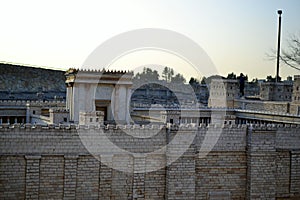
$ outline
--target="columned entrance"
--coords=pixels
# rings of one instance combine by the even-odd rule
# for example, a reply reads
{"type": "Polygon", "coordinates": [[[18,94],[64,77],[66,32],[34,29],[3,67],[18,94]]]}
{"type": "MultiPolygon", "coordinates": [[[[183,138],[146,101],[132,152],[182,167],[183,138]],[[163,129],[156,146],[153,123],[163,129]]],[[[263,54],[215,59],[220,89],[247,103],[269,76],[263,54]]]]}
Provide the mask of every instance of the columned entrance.
{"type": "Polygon", "coordinates": [[[105,121],[113,121],[124,124],[129,124],[130,116],[129,110],[133,72],[113,71],[109,71],[101,70],[97,71],[91,70],[81,70],[71,69],[66,72],[67,96],[67,108],[70,113],[70,120],[79,123],[79,113],[89,113],[99,111],[103,111],[105,121]]]}

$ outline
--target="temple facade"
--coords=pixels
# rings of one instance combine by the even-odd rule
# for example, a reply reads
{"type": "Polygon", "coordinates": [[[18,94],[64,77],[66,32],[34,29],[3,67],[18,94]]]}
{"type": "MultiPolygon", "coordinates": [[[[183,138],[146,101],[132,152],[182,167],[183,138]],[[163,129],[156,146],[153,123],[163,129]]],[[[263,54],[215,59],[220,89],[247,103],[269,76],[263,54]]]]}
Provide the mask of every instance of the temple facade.
{"type": "Polygon", "coordinates": [[[70,122],[79,123],[79,117],[80,113],[89,113],[99,111],[104,112],[104,121],[116,121],[119,123],[130,123],[130,116],[129,109],[131,93],[132,79],[133,73],[131,73],[120,71],[107,71],[103,70],[99,71],[83,70],[69,69],[66,73],[67,96],[66,107],[69,111],[70,115],[70,122]]]}

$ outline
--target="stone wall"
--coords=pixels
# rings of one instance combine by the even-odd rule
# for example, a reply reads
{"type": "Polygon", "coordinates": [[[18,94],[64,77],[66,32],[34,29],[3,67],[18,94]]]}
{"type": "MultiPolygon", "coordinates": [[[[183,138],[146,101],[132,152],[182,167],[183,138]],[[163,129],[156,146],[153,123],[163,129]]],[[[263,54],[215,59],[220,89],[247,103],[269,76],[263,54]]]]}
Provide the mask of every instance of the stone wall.
{"type": "Polygon", "coordinates": [[[263,101],[247,100],[241,99],[235,99],[234,102],[234,107],[236,108],[248,110],[253,110],[270,112],[277,113],[289,113],[296,114],[293,112],[289,112],[291,111],[290,106],[291,102],[287,102],[263,101]]]}
{"type": "MultiPolygon", "coordinates": [[[[168,128],[155,126],[149,127],[127,126],[88,127],[62,126],[53,126],[47,127],[27,125],[23,127],[0,125],[0,199],[143,199],[273,199],[278,198],[293,199],[300,198],[300,127],[265,126],[253,127],[231,125],[222,127],[202,126],[198,127],[186,126],[168,128]],[[83,129],[92,141],[98,138],[97,133],[102,129],[108,138],[121,148],[131,152],[146,153],[145,157],[133,156],[129,154],[113,154],[110,165],[106,162],[99,162],[105,160],[105,154],[95,158],[87,150],[81,141],[78,133],[83,129]],[[174,141],[175,136],[184,139],[196,133],[192,143],[182,156],[169,165],[165,166],[185,144],[180,142],[168,147],[164,151],[153,154],[146,154],[163,147],[168,143],[174,141]],[[158,170],[147,172],[139,172],[141,167],[149,168],[155,166],[161,166],[158,170]],[[158,132],[154,136],[146,138],[132,137],[141,134],[149,136],[152,131],[158,132]],[[207,143],[207,138],[213,145],[211,151],[207,148],[201,149],[207,143]],[[111,167],[126,167],[126,172],[117,170],[111,167]]],[[[109,149],[105,144],[98,148],[109,149]]]]}
{"type": "MultiPolygon", "coordinates": [[[[230,126],[227,128],[223,129],[219,138],[213,148],[206,156],[202,158],[198,156],[196,158],[196,199],[244,199],[246,194],[246,172],[247,168],[246,157],[246,141],[247,131],[246,126],[241,127],[229,128],[230,126]]],[[[196,149],[199,149],[202,144],[207,132],[197,133],[196,143],[196,149]]],[[[218,137],[218,129],[215,128],[208,132],[211,138],[218,137]]]]}

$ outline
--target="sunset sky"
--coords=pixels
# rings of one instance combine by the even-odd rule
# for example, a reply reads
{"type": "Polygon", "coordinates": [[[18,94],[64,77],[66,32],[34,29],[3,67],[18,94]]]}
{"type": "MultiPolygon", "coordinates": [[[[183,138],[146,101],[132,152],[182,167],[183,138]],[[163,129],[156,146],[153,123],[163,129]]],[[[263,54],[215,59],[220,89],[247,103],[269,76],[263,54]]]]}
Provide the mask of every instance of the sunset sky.
{"type": "MultiPolygon", "coordinates": [[[[197,0],[148,0],[76,1],[49,1],[45,2],[39,1],[0,1],[1,10],[0,15],[1,20],[0,39],[0,61],[5,62],[47,67],[57,69],[67,69],[71,67],[80,68],[93,50],[113,36],[136,29],[147,28],[156,28],[172,30],[188,37],[198,44],[209,56],[221,75],[226,75],[231,72],[248,74],[251,79],[255,77],[264,78],[268,75],[275,75],[275,61],[270,61],[266,54],[277,48],[277,35],[278,17],[277,10],[282,8],[282,47],[286,48],[288,38],[292,35],[300,35],[300,0],[254,0],[250,1],[232,0],[211,0],[207,1],[197,0]]],[[[116,68],[129,69],[149,64],[157,64],[176,68],[178,72],[185,74],[187,78],[195,74],[189,70],[186,63],[173,55],[162,52],[140,51],[126,56],[115,62],[116,68]]],[[[282,64],[280,70],[280,74],[284,79],[289,75],[300,74],[300,71],[290,68],[282,64]]]]}

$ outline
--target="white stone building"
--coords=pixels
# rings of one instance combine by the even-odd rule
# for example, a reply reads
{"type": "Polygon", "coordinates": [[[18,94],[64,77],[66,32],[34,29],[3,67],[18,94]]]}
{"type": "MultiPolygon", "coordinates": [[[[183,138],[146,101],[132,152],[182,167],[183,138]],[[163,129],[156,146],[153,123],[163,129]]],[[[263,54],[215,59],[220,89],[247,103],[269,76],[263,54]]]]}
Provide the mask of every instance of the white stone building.
{"type": "Polygon", "coordinates": [[[130,122],[130,114],[129,112],[133,72],[113,71],[98,70],[100,71],[69,69],[66,73],[67,95],[67,99],[66,106],[70,113],[70,121],[74,121],[74,123],[79,123],[79,117],[80,113],[89,113],[98,111],[102,111],[104,114],[104,121],[115,121],[126,124],[130,122]]]}

